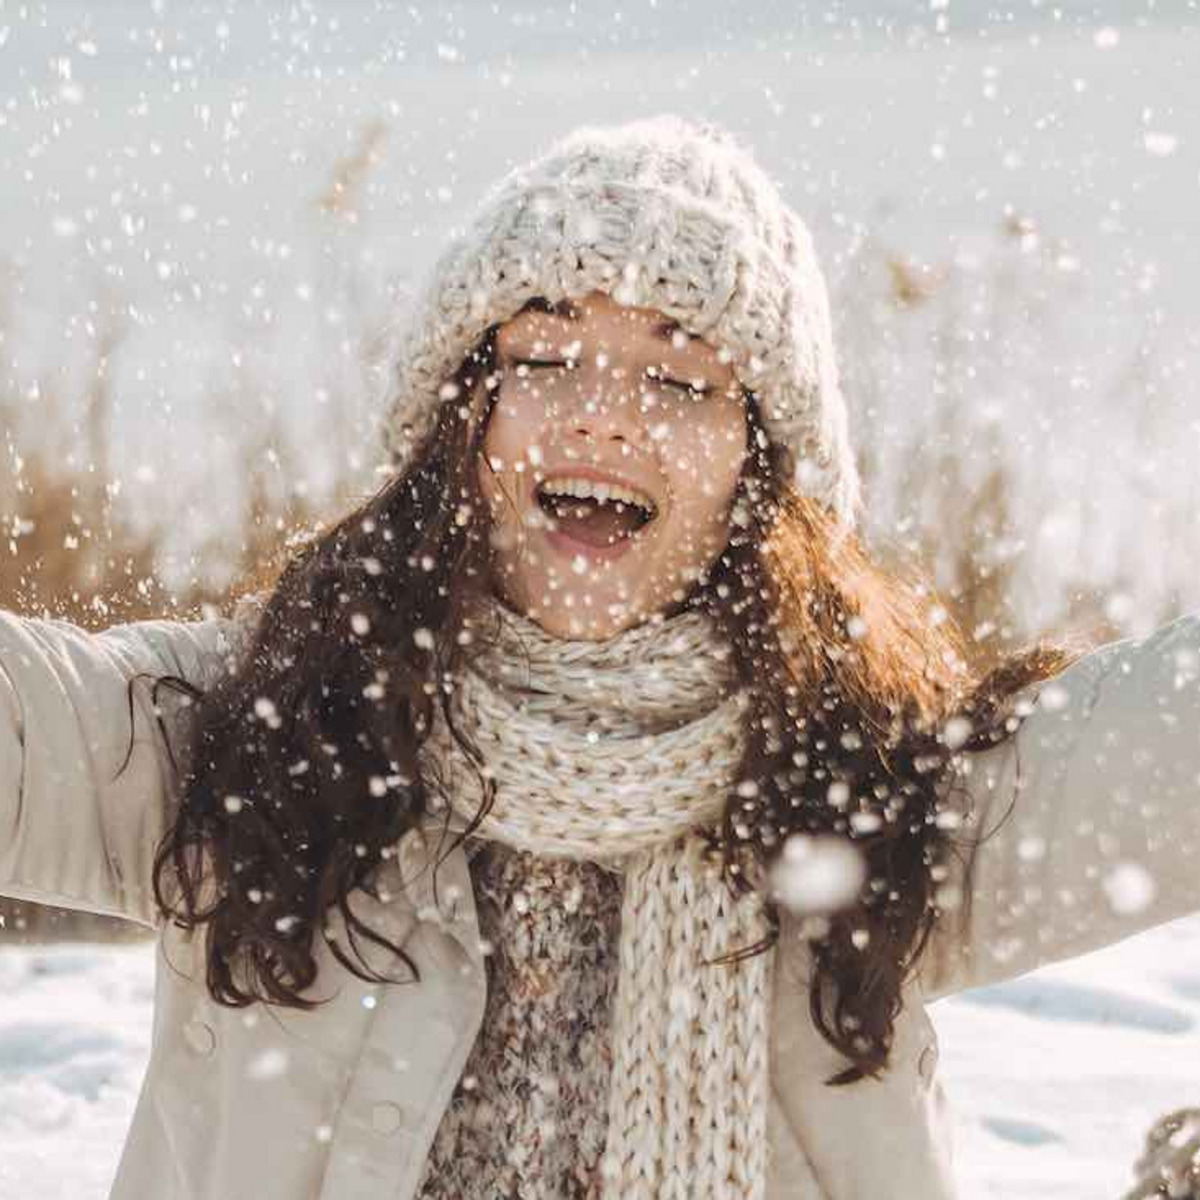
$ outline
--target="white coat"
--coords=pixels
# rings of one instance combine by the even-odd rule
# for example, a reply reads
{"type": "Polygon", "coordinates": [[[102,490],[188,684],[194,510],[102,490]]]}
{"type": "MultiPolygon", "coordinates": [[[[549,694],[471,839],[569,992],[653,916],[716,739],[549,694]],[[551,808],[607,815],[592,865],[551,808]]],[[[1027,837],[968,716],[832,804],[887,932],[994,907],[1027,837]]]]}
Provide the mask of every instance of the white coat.
{"type": "MultiPolygon", "coordinates": [[[[439,867],[440,912],[424,865],[434,846],[429,827],[405,835],[379,902],[357,892],[354,907],[420,963],[422,985],[370,985],[346,971],[317,939],[320,975],[309,995],[334,997],[310,1013],[262,1006],[240,1011],[213,1004],[204,989],[198,939],[156,918],[150,884],[152,856],[177,796],[178,782],[155,725],[146,681],[135,686],[135,746],[129,765],[117,779],[131,732],[125,684],[135,672],[172,673],[206,688],[219,676],[230,648],[231,620],[131,622],[94,635],[62,621],[23,619],[0,611],[0,894],[123,917],[159,930],[152,1054],[111,1197],[124,1200],[410,1200],[428,1149],[481,1025],[486,983],[466,854],[460,847],[439,867]]],[[[1188,614],[1142,638],[1098,647],[1041,687],[1038,705],[1012,740],[972,756],[969,789],[981,820],[963,829],[971,836],[993,829],[1017,793],[1012,816],[974,854],[969,883],[959,867],[950,880],[970,902],[968,923],[940,927],[897,1021],[891,1069],[884,1078],[831,1089],[821,1081],[847,1064],[816,1032],[808,1017],[803,943],[793,937],[780,944],[771,1025],[770,1200],[949,1199],[956,1196],[949,1126],[927,1001],[1092,950],[1200,908],[1200,614],[1188,614]],[[1141,907],[1112,902],[1109,879],[1120,864],[1136,864],[1153,879],[1153,895],[1141,907]]],[[[408,977],[403,963],[363,941],[371,962],[389,974],[408,977]]]]}

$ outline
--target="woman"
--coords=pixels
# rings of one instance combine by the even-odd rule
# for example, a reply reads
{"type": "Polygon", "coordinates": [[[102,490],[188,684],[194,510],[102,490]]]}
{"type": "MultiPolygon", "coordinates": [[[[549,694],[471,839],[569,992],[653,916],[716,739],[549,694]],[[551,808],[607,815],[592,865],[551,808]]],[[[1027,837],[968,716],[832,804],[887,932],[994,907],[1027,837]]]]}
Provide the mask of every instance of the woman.
{"type": "Polygon", "coordinates": [[[927,1000],[1095,948],[1200,907],[1191,856],[1197,833],[1196,619],[1083,654],[1040,643],[978,678],[933,596],[873,565],[854,533],[861,502],[834,357],[826,288],[806,229],[741,145],[716,127],[662,117],[576,132],[498,183],[438,260],[399,342],[384,426],[391,476],[374,497],[310,539],[233,621],[141,622],[89,636],[64,623],[0,616],[0,799],[5,817],[0,889],[11,895],[124,915],[160,930],[153,1055],[113,1195],[187,1198],[610,1197],[953,1197],[951,1145],[927,1000]],[[1140,870],[1153,887],[1113,887],[1140,870]]]}

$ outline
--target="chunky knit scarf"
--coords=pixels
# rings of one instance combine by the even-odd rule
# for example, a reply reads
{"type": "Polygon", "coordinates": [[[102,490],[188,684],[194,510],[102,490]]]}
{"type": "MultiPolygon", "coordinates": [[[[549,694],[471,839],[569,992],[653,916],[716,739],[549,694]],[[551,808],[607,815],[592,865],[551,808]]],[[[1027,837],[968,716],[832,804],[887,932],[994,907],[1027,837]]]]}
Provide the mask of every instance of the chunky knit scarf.
{"type": "MultiPolygon", "coordinates": [[[[501,631],[455,678],[449,701],[454,724],[479,748],[482,773],[496,784],[493,806],[478,829],[483,836],[543,854],[588,859],[623,872],[620,963],[613,1021],[613,1064],[600,1188],[604,1200],[666,1200],[700,1195],[760,1200],[765,1192],[769,1087],[768,1032],[773,955],[763,952],[735,964],[703,964],[759,940],[767,930],[757,892],[735,899],[715,863],[705,862],[697,827],[718,823],[736,779],[744,742],[744,697],[710,618],[696,611],[639,626],[602,642],[563,640],[547,634],[534,622],[494,603],[501,631]]],[[[440,720],[423,748],[426,766],[459,816],[473,817],[482,799],[478,775],[440,720]]]]}

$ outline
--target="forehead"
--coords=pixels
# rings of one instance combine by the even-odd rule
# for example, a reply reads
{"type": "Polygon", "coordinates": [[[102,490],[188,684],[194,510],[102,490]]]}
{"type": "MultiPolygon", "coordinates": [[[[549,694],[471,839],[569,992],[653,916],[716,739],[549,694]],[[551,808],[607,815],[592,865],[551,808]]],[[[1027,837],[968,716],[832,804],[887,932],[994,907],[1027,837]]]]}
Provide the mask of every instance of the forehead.
{"type": "Polygon", "coordinates": [[[572,328],[590,326],[631,334],[647,340],[678,348],[701,348],[707,346],[699,336],[686,330],[676,321],[657,309],[620,305],[602,292],[593,292],[579,299],[566,298],[551,302],[543,297],[533,297],[501,328],[511,327],[518,330],[552,331],[570,334],[572,328]]]}

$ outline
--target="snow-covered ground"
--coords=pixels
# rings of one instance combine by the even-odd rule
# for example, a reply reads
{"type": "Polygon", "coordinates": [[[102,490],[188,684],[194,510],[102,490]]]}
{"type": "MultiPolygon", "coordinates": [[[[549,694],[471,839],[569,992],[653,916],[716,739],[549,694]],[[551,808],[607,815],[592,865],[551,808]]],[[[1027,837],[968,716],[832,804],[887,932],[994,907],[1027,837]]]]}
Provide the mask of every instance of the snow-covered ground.
{"type": "Polygon", "coordinates": [[[137,944],[109,947],[66,943],[42,948],[5,948],[0,957],[0,1184],[2,1200],[87,1200],[107,1196],[149,1053],[153,998],[153,944],[137,944]]]}
{"type": "MultiPolygon", "coordinates": [[[[1200,1103],[1200,916],[1173,922],[1106,950],[1041,970],[1009,983],[941,1000],[930,1009],[941,1040],[941,1073],[955,1114],[957,1171],[963,1197],[977,1200],[1118,1200],[1132,1183],[1131,1168],[1151,1123],[1169,1109],[1200,1103]]],[[[110,946],[65,944],[34,948],[6,948],[0,957],[0,1196],[4,1200],[103,1200],[114,1173],[148,1055],[153,999],[153,947],[149,944],[110,946]]]]}
{"type": "Polygon", "coordinates": [[[957,1169],[964,1197],[979,1200],[1117,1200],[1133,1185],[1132,1167],[1152,1123],[1170,1109],[1200,1105],[1200,917],[1188,917],[1095,953],[1049,967],[1004,984],[937,1001],[929,1010],[940,1038],[945,1088],[956,1115],[957,1169]]]}

